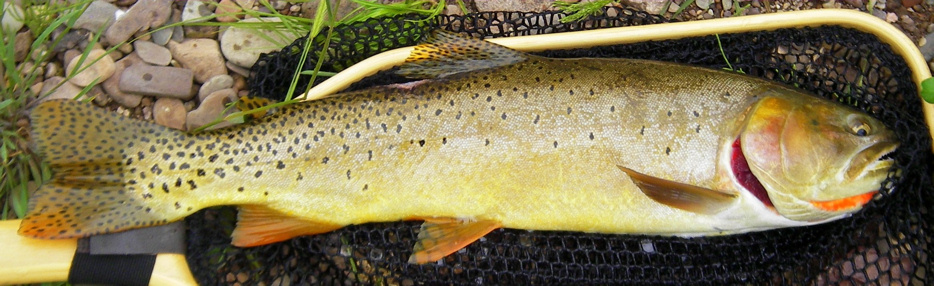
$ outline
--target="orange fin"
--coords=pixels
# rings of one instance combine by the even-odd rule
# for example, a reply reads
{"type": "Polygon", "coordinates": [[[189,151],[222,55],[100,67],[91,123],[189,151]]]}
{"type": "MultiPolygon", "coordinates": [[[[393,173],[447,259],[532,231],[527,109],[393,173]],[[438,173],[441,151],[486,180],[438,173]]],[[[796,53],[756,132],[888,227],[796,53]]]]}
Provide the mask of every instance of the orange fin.
{"type": "Polygon", "coordinates": [[[869,202],[875,196],[877,192],[870,192],[864,194],[848,197],[836,200],[828,201],[811,201],[811,204],[820,209],[833,212],[837,211],[841,211],[851,209],[862,206],[869,202]]]}
{"type": "Polygon", "coordinates": [[[237,226],[231,235],[232,239],[232,245],[240,247],[250,247],[263,245],[287,240],[297,236],[318,234],[332,231],[344,226],[330,223],[296,218],[263,206],[251,205],[239,206],[238,221],[237,226]]]}
{"type": "Polygon", "coordinates": [[[734,202],[738,195],[734,193],[729,193],[681,183],[663,179],[656,177],[640,173],[618,165],[618,168],[625,172],[640,189],[645,194],[652,199],[663,204],[680,209],[702,214],[716,214],[734,202]]]}
{"type": "Polygon", "coordinates": [[[422,226],[418,236],[418,240],[415,245],[413,254],[409,258],[409,263],[420,264],[436,261],[463,248],[492,231],[501,227],[501,223],[489,220],[471,221],[466,222],[461,220],[450,218],[428,218],[422,226]]]}

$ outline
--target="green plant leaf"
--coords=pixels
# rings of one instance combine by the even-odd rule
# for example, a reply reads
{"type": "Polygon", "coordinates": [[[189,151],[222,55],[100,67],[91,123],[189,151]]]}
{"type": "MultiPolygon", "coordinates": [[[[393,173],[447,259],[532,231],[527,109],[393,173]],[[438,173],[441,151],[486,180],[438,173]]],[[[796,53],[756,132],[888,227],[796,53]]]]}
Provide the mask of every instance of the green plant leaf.
{"type": "Polygon", "coordinates": [[[925,79],[921,83],[921,89],[920,94],[924,101],[928,103],[934,104],[934,77],[925,79]]]}

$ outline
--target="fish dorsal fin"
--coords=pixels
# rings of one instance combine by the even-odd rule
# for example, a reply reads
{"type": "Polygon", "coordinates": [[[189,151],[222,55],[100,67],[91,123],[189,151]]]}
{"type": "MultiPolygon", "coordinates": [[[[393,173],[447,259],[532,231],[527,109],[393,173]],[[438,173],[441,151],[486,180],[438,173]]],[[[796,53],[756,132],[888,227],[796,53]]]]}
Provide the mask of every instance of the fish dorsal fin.
{"type": "Polygon", "coordinates": [[[416,46],[397,73],[406,77],[424,79],[443,77],[460,73],[509,65],[523,61],[529,58],[527,54],[482,40],[462,37],[453,33],[441,31],[436,31],[429,36],[426,43],[416,46]]]}
{"type": "Polygon", "coordinates": [[[617,166],[624,172],[625,172],[640,189],[646,195],[657,202],[673,207],[684,210],[702,214],[715,214],[721,211],[736,201],[738,195],[734,193],[730,193],[676,182],[640,173],[621,166],[617,166]]]}
{"type": "Polygon", "coordinates": [[[415,264],[422,264],[436,261],[463,248],[497,228],[501,227],[501,223],[495,221],[487,220],[472,221],[466,222],[462,220],[451,218],[426,218],[424,223],[421,227],[413,253],[410,257],[408,262],[415,264]]]}
{"type": "Polygon", "coordinates": [[[238,220],[236,228],[231,235],[232,239],[232,245],[240,247],[247,247],[258,246],[286,240],[299,236],[317,234],[329,232],[344,226],[325,222],[321,222],[293,217],[267,207],[255,205],[245,205],[239,207],[238,220]]]}
{"type": "MultiPolygon", "coordinates": [[[[261,97],[249,96],[244,96],[239,98],[236,104],[237,109],[244,112],[270,105],[276,103],[276,101],[271,99],[261,97]]],[[[271,110],[267,110],[248,114],[253,119],[257,119],[262,117],[269,113],[274,112],[271,110]]]]}

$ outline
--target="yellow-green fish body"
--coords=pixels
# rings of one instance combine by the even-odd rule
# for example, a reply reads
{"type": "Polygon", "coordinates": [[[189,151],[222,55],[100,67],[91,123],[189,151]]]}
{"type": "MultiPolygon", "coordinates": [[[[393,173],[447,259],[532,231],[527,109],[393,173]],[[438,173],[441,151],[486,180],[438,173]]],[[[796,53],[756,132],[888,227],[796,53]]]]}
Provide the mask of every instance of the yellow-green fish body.
{"type": "MultiPolygon", "coordinates": [[[[619,59],[551,59],[526,55],[491,44],[439,34],[434,43],[418,48],[402,72],[416,77],[435,78],[412,84],[375,88],[287,106],[250,123],[194,135],[117,116],[71,101],[48,101],[33,111],[34,135],[56,174],[33,198],[20,234],[50,238],[83,236],[175,221],[211,205],[241,205],[241,220],[233,239],[237,245],[258,245],[302,235],[329,231],[346,225],[409,219],[428,219],[416,251],[430,251],[434,241],[446,242],[451,237],[476,239],[495,227],[613,233],[692,235],[730,233],[811,224],[841,217],[858,209],[878,186],[891,162],[880,158],[895,148],[894,136],[879,122],[866,115],[783,86],[733,73],[651,61],[619,59]],[[751,171],[765,185],[772,202],[763,202],[736,180],[733,167],[737,148],[742,148],[751,171]],[[807,178],[786,179],[786,174],[799,173],[808,168],[807,178]],[[825,202],[842,203],[844,208],[820,207],[825,202]],[[826,195],[827,185],[844,186],[826,195]]],[[[411,260],[424,263],[441,257],[435,254],[411,260]]],[[[470,242],[441,247],[448,253],[470,242]]]]}

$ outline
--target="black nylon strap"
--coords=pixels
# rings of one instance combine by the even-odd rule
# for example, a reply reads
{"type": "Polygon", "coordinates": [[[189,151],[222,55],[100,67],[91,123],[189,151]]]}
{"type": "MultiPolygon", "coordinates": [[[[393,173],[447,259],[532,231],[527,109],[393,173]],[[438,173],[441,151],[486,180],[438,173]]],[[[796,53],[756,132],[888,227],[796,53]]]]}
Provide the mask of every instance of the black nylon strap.
{"type": "Polygon", "coordinates": [[[75,254],[69,274],[68,282],[72,284],[92,284],[123,285],[148,285],[156,259],[156,255],[145,254],[125,255],[94,255],[79,252],[75,254]]]}

